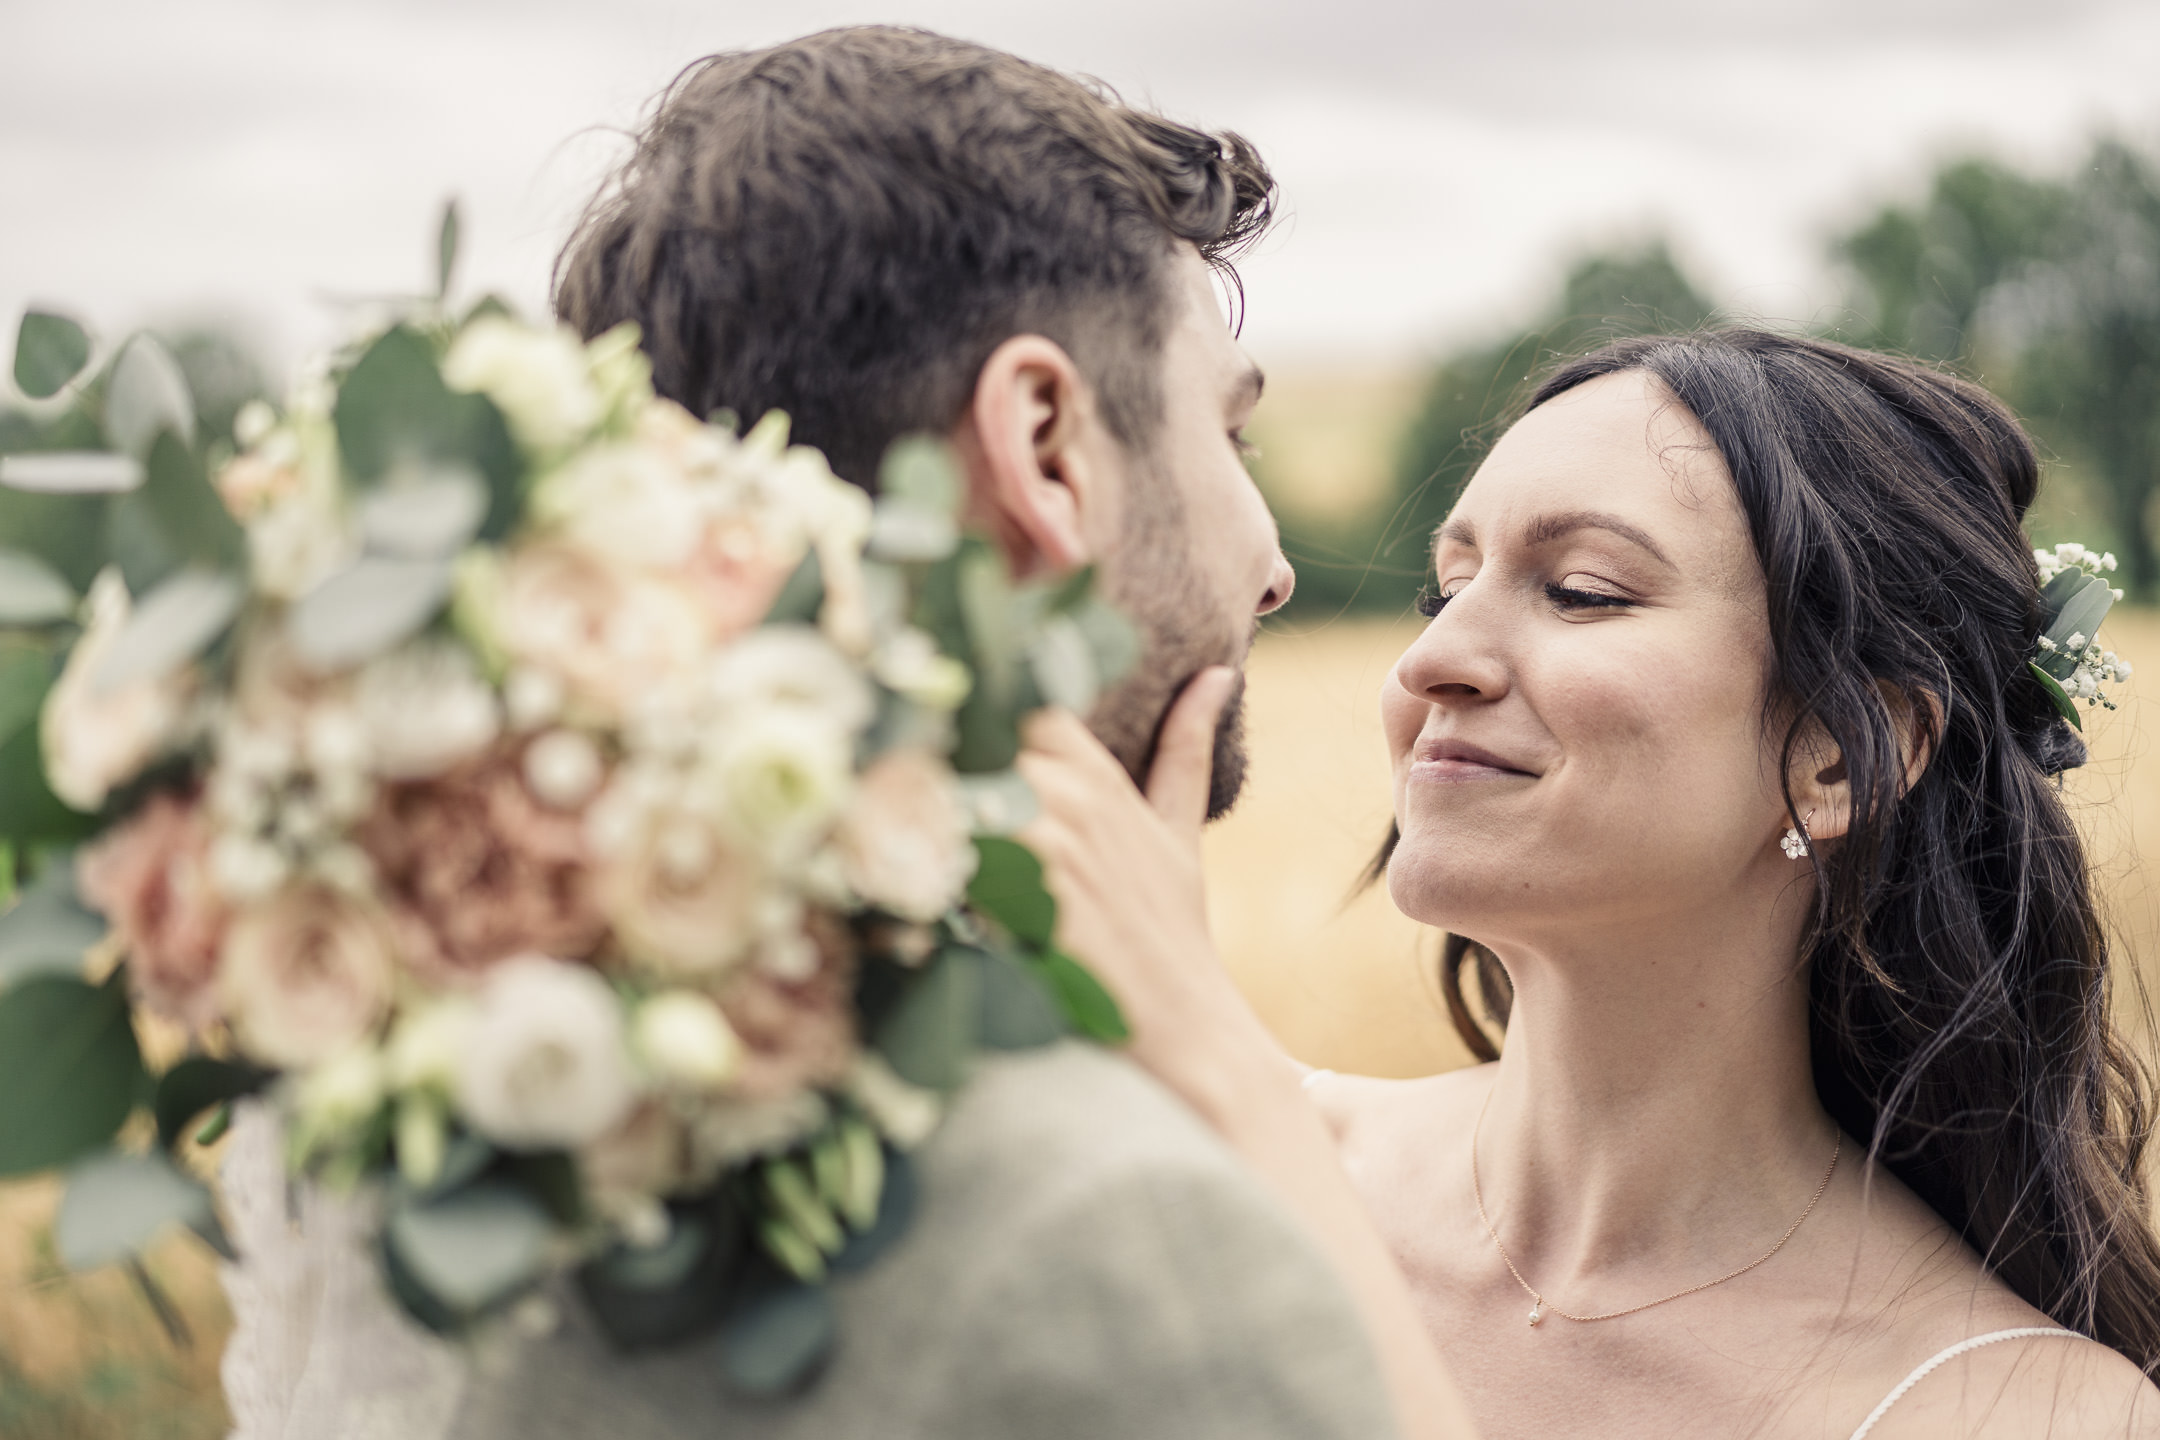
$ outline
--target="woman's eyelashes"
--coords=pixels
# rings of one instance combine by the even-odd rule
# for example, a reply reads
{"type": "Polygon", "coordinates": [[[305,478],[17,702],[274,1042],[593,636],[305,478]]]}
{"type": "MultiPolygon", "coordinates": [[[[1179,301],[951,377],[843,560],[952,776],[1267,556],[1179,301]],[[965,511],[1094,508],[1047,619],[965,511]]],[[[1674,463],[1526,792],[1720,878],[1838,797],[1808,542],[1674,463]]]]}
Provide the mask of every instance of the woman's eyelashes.
{"type": "MultiPolygon", "coordinates": [[[[1608,589],[1590,587],[1604,584],[1584,576],[1577,584],[1549,582],[1542,587],[1547,601],[1563,611],[1609,610],[1630,607],[1636,603],[1631,597],[1608,589]]],[[[1427,619],[1436,618],[1468,581],[1455,580],[1436,585],[1428,584],[1420,590],[1415,602],[1416,612],[1427,619]]]]}

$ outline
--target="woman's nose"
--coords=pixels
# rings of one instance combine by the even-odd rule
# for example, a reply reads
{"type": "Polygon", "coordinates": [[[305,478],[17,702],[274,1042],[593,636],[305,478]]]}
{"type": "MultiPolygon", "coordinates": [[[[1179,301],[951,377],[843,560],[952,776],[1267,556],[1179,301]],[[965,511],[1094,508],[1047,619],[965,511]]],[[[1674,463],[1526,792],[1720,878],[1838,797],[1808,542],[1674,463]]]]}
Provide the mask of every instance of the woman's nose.
{"type": "Polygon", "coordinates": [[[1400,658],[1394,672],[1395,682],[1412,695],[1431,704],[1495,699],[1507,692],[1510,671],[1500,645],[1501,636],[1495,612],[1495,587],[1474,579],[1457,590],[1400,658]]]}

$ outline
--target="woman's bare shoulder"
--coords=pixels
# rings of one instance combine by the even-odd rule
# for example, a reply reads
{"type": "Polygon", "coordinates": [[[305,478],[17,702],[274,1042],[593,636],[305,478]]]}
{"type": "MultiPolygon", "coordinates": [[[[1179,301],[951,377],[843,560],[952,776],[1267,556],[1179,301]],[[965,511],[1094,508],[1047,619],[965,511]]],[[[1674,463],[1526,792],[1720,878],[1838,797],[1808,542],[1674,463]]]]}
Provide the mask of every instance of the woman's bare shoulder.
{"type": "Polygon", "coordinates": [[[1981,1346],[1957,1357],[1913,1387],[1871,1435],[1871,1440],[1956,1434],[1974,1440],[2022,1440],[2043,1435],[2051,1440],[2160,1440],[2160,1391],[2138,1366],[2117,1351],[2090,1340],[2035,1336],[1981,1346]]]}

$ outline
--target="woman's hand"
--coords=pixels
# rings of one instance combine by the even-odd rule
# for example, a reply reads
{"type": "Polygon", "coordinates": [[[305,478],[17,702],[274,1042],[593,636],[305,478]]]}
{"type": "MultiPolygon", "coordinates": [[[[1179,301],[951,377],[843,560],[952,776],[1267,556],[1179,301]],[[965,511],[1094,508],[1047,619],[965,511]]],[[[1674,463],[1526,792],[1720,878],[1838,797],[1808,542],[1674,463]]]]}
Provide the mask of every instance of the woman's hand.
{"type": "Polygon", "coordinates": [[[1165,719],[1145,795],[1077,717],[1066,711],[1044,710],[1027,720],[1018,767],[1041,801],[1041,814],[1018,836],[1043,860],[1048,888],[1058,903],[1058,942],[1104,981],[1125,1013],[1133,1057],[1219,1127],[1254,1066],[1288,1066],[1216,957],[1207,922],[1199,841],[1207,809],[1216,726],[1237,682],[1233,670],[1215,666],[1192,679],[1165,719]]]}

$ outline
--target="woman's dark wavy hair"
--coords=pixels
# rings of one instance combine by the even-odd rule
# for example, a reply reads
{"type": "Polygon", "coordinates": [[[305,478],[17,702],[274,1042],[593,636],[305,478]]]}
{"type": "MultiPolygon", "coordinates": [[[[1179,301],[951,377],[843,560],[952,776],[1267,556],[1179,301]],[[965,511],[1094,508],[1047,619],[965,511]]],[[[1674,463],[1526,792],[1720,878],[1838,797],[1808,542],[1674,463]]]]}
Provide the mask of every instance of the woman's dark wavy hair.
{"type": "MultiPolygon", "coordinates": [[[[1535,390],[1529,409],[1602,375],[1649,374],[1707,430],[1731,474],[1766,577],[1772,649],[1766,723],[1779,728],[1788,762],[1816,724],[1838,747],[1850,779],[1854,815],[1842,841],[1814,848],[1818,903],[1808,939],[1814,1081],[1827,1111],[1970,1242],[2001,1279],[2031,1304],[2154,1371],[2160,1368],[2160,1259],[2142,1166],[2152,1118],[2153,1080],[2111,1023],[2108,942],[2094,902],[2086,856],[2055,777],[2085,756],[2025,666],[2042,624],[2037,571],[2021,521],[2039,482],[2034,446],[2008,410],[1982,388],[1913,362],[1818,341],[1737,328],[1621,341],[1562,365],[1535,390]],[[1913,697],[1928,762],[1907,790],[1898,720],[1885,696],[1913,697]]],[[[1443,946],[1443,988],[1455,1026],[1480,1059],[1496,1058],[1496,1045],[1473,1017],[1464,983],[1474,974],[1483,1012],[1504,1029],[1512,990],[1494,955],[1463,936],[1443,946]]]]}

